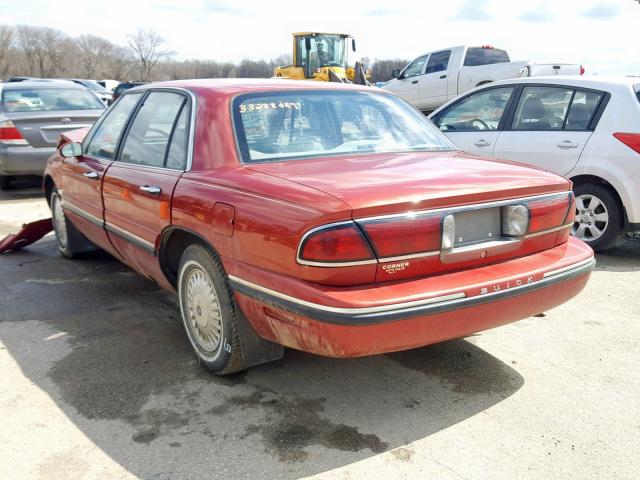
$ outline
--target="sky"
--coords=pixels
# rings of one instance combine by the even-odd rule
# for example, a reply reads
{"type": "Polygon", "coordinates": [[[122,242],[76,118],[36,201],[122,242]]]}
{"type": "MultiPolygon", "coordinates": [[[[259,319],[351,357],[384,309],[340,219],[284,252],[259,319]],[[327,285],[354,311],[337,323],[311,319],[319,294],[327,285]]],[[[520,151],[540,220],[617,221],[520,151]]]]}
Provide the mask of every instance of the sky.
{"type": "Polygon", "coordinates": [[[291,33],[298,31],[320,31],[350,33],[356,37],[358,56],[384,59],[397,58],[412,59],[427,51],[458,45],[490,45],[507,50],[512,60],[582,63],[588,73],[601,75],[640,74],[640,2],[636,0],[532,0],[528,1],[482,0],[350,0],[279,1],[275,0],[86,0],[80,1],[0,0],[0,24],[25,24],[54,27],[74,36],[89,33],[103,36],[116,43],[124,44],[128,35],[140,28],[154,30],[165,38],[176,59],[196,58],[238,62],[243,59],[269,59],[291,51],[291,33]]]}

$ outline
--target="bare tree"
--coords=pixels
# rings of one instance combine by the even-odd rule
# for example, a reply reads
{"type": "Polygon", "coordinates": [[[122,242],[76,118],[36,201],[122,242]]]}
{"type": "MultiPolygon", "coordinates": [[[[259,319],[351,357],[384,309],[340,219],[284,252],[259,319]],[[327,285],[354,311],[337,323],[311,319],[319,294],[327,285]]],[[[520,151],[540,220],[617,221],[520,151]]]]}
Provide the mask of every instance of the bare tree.
{"type": "Polygon", "coordinates": [[[112,43],[101,37],[90,34],[85,34],[75,39],[75,43],[79,51],[79,57],[82,67],[82,72],[81,76],[85,78],[95,78],[106,59],[111,53],[114,47],[112,43]]]}
{"type": "Polygon", "coordinates": [[[46,27],[39,27],[23,25],[16,26],[19,50],[20,49],[23,54],[30,70],[30,75],[37,75],[41,77],[54,77],[61,70],[61,61],[64,56],[66,36],[61,31],[46,27]]]}
{"type": "Polygon", "coordinates": [[[11,27],[4,25],[0,25],[0,76],[5,76],[9,69],[9,65],[10,63],[9,59],[11,52],[13,44],[13,30],[11,27]]]}
{"type": "Polygon", "coordinates": [[[128,45],[133,55],[140,80],[151,80],[152,73],[159,61],[164,58],[169,57],[173,52],[163,48],[166,42],[159,34],[152,30],[144,30],[140,29],[136,34],[128,36],[128,45]]]}

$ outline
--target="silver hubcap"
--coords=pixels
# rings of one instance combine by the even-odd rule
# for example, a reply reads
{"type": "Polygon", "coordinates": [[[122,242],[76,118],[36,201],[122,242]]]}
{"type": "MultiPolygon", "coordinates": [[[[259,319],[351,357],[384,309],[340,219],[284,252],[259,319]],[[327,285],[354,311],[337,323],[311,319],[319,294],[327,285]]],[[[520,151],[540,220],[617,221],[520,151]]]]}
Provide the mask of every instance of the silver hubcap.
{"type": "Polygon", "coordinates": [[[583,194],[576,197],[576,214],[572,230],[572,234],[576,237],[586,242],[595,241],[603,235],[609,223],[609,214],[607,209],[603,202],[598,198],[589,194],[583,194]]]}
{"type": "Polygon", "coordinates": [[[221,311],[216,292],[208,275],[202,269],[195,268],[189,272],[185,281],[185,293],[184,297],[187,320],[194,338],[202,349],[213,354],[219,348],[222,329],[221,311]]]}
{"type": "Polygon", "coordinates": [[[62,209],[62,205],[60,199],[58,195],[54,195],[52,203],[52,211],[54,227],[55,232],[59,246],[63,249],[66,248],[67,242],[67,231],[64,213],[62,209]]]}

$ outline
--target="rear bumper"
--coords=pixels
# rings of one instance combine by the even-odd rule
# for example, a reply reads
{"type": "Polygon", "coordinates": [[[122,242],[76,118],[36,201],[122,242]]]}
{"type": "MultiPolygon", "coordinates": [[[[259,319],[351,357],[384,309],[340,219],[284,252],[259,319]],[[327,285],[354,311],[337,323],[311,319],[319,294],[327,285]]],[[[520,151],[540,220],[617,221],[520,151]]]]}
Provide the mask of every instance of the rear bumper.
{"type": "MultiPolygon", "coordinates": [[[[522,319],[560,305],[579,293],[586,284],[595,262],[591,249],[572,237],[566,244],[541,253],[493,265],[440,276],[390,284],[347,289],[318,288],[314,295],[308,288],[300,289],[297,295],[274,290],[232,274],[229,279],[241,309],[261,337],[286,346],[327,356],[350,357],[408,349],[462,336],[522,319]]],[[[272,284],[287,289],[291,286],[281,282],[272,284]]]]}
{"type": "Polygon", "coordinates": [[[35,148],[27,145],[21,146],[2,145],[0,148],[0,174],[13,176],[22,175],[42,175],[45,169],[47,159],[56,151],[56,147],[35,148]]]}

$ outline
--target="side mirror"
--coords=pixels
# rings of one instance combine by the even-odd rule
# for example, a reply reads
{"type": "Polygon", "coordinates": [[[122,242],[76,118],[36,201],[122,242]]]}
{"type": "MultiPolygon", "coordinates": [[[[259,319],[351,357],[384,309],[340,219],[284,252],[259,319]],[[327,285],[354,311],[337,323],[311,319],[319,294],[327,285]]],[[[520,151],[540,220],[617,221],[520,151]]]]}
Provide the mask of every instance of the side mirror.
{"type": "Polygon", "coordinates": [[[356,50],[356,44],[355,39],[352,39],[352,51],[355,52],[356,50]]]}
{"type": "Polygon", "coordinates": [[[77,142],[71,142],[73,143],[68,143],[63,146],[60,151],[61,155],[66,158],[77,157],[83,154],[82,144],[77,142]]]}
{"type": "Polygon", "coordinates": [[[399,78],[400,76],[400,69],[394,69],[391,74],[392,78],[399,78]]]}

